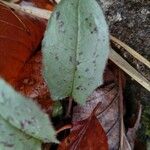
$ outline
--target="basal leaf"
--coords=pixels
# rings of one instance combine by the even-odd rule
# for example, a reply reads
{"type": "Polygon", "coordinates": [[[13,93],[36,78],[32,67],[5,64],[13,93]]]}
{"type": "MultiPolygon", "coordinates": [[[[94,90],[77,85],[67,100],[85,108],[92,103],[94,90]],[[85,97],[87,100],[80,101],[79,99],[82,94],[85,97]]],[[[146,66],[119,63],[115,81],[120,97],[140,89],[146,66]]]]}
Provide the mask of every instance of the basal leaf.
{"type": "Polygon", "coordinates": [[[44,142],[57,142],[56,138],[55,137],[55,132],[49,120],[48,115],[43,112],[33,101],[29,100],[13,90],[8,84],[3,81],[5,80],[0,79],[0,116],[9,123],[13,126],[22,131],[28,135],[44,142]]]}
{"type": "Polygon", "coordinates": [[[44,75],[50,89],[53,99],[56,100],[62,99],[68,96],[73,96],[74,100],[80,103],[84,103],[93,90],[97,87],[102,84],[103,72],[108,57],[109,49],[109,42],[108,29],[103,13],[101,9],[95,0],[62,0],[58,5],[52,15],[49,21],[48,25],[43,42],[42,48],[43,52],[44,75]]]}
{"type": "Polygon", "coordinates": [[[1,117],[0,118],[0,150],[28,150],[26,149],[31,150],[41,150],[41,141],[40,141],[25,134],[12,126],[1,117]]]}

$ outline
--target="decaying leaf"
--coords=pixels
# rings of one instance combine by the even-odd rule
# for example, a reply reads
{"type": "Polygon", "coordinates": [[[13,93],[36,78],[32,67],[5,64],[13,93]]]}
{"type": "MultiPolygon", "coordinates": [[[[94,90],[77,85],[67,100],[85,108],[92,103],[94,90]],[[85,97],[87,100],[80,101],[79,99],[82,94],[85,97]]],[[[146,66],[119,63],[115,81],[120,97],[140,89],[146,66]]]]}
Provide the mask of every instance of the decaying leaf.
{"type": "Polygon", "coordinates": [[[72,128],[71,131],[70,135],[60,144],[58,149],[61,150],[82,150],[86,149],[97,150],[108,150],[107,138],[105,133],[103,129],[95,115],[95,111],[92,112],[92,113],[87,119],[80,121],[74,123],[72,128]]]}
{"type": "MultiPolygon", "coordinates": [[[[17,129],[21,130],[21,131],[30,136],[40,140],[40,141],[47,142],[57,142],[56,138],[55,137],[55,132],[53,128],[49,119],[48,115],[41,111],[41,110],[33,101],[29,100],[13,90],[4,80],[0,79],[0,117],[7,121],[8,123],[17,129]]],[[[3,136],[1,132],[0,136],[3,136]]]]}
{"type": "Polygon", "coordinates": [[[54,4],[48,0],[21,0],[20,4],[23,5],[27,5],[25,6],[30,5],[35,5],[36,7],[45,9],[49,10],[53,10],[54,6],[54,4]]]}
{"type": "Polygon", "coordinates": [[[99,86],[102,82],[102,78],[103,72],[108,55],[109,49],[109,41],[108,30],[106,22],[102,11],[99,6],[95,0],[62,0],[58,5],[50,18],[44,39],[42,48],[43,52],[44,75],[54,100],[59,100],[69,96],[73,97],[75,101],[83,104],[94,89],[99,86]]]}
{"type": "Polygon", "coordinates": [[[51,113],[52,109],[52,106],[53,102],[51,98],[50,97],[50,93],[49,93],[47,85],[44,80],[42,76],[42,58],[41,53],[42,52],[38,51],[29,60],[22,68],[16,80],[15,85],[14,85],[16,90],[19,91],[24,95],[28,97],[33,99],[41,105],[41,107],[49,113],[51,113]]]}
{"type": "Polygon", "coordinates": [[[0,76],[1,76],[11,83],[13,83],[15,80],[18,73],[26,61],[33,55],[39,44],[42,38],[44,30],[45,30],[45,23],[44,21],[33,18],[20,12],[17,12],[11,9],[6,6],[3,5],[5,4],[0,3],[0,76]]]}
{"type": "MultiPolygon", "coordinates": [[[[79,106],[74,107],[73,112],[73,122],[76,122],[84,120],[90,116],[93,110],[99,102],[100,103],[101,103],[97,111],[97,117],[102,126],[107,134],[109,147],[110,150],[117,149],[119,148],[120,144],[120,133],[121,129],[120,118],[120,110],[119,101],[120,101],[118,85],[116,84],[114,75],[113,74],[109,69],[106,69],[104,77],[105,77],[105,82],[103,86],[94,91],[90,97],[88,99],[85,105],[83,106],[79,106]]],[[[124,144],[123,146],[127,148],[130,148],[130,145],[128,145],[128,142],[126,137],[123,133],[123,138],[124,144]]]]}

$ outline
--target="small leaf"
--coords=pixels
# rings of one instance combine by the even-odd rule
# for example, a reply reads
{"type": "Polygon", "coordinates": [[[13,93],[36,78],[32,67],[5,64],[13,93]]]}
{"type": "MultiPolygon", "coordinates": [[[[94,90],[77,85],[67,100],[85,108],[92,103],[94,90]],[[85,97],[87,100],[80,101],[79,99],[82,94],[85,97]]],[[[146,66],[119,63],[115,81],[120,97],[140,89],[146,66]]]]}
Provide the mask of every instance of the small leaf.
{"type": "Polygon", "coordinates": [[[29,100],[13,90],[8,84],[3,81],[5,80],[0,79],[0,116],[9,123],[13,126],[27,134],[44,142],[57,142],[56,138],[55,137],[55,132],[49,120],[48,115],[41,111],[41,110],[33,101],[29,100]]]}
{"type": "Polygon", "coordinates": [[[40,141],[25,134],[12,126],[3,119],[2,119],[0,115],[0,150],[28,150],[26,149],[31,150],[41,150],[41,143],[42,145],[41,141],[40,141]]]}
{"type": "Polygon", "coordinates": [[[53,105],[52,117],[57,117],[62,115],[63,113],[63,108],[61,103],[60,102],[59,100],[57,103],[56,101],[53,105]]]}
{"type": "Polygon", "coordinates": [[[103,73],[108,56],[109,50],[109,43],[108,28],[103,14],[101,9],[95,0],[62,0],[58,5],[50,18],[43,42],[42,50],[43,50],[44,75],[50,89],[53,99],[56,100],[62,99],[69,96],[73,96],[74,100],[82,104],[86,101],[87,98],[95,88],[102,84],[103,73]]]}

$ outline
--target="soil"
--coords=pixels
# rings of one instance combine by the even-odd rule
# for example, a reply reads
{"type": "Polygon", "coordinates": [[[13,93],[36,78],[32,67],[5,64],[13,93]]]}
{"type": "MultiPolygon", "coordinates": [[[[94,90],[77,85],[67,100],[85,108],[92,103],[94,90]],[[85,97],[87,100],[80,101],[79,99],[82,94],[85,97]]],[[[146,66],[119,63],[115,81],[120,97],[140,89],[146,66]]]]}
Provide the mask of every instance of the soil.
{"type": "MultiPolygon", "coordinates": [[[[97,0],[98,2],[101,6],[104,11],[110,30],[110,34],[111,34],[130,46],[131,47],[143,56],[149,60],[150,60],[150,30],[149,26],[150,18],[150,1],[148,0],[97,0]]],[[[134,111],[134,106],[135,102],[140,100],[143,105],[143,108],[142,123],[141,129],[144,129],[144,131],[142,130],[142,135],[140,132],[140,136],[143,141],[145,141],[145,139],[150,139],[150,134],[148,134],[150,129],[150,126],[145,125],[150,122],[150,117],[149,119],[150,113],[148,114],[148,118],[145,114],[150,108],[150,102],[149,100],[150,96],[150,92],[149,92],[142,87],[135,81],[128,77],[127,82],[127,92],[130,96],[127,95],[130,104],[130,102],[131,102],[133,106],[127,107],[127,109],[131,109],[132,108],[133,110],[129,110],[131,116],[132,115],[132,111],[134,111]]],[[[123,55],[126,60],[144,76],[149,80],[150,80],[150,70],[128,54],[125,51],[123,55]]]]}

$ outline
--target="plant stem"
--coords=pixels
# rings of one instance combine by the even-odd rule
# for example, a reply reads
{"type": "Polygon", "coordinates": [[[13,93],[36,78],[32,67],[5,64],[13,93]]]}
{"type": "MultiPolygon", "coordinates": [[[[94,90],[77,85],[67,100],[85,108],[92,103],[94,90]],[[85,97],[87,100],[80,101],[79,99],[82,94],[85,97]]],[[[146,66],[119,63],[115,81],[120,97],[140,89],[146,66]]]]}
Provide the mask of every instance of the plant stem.
{"type": "Polygon", "coordinates": [[[66,117],[69,117],[71,112],[73,99],[71,98],[73,97],[69,97],[69,99],[68,108],[66,113],[66,117]]]}
{"type": "Polygon", "coordinates": [[[67,125],[66,125],[57,130],[56,133],[58,134],[63,131],[71,128],[72,126],[73,125],[69,124],[67,125]]]}

